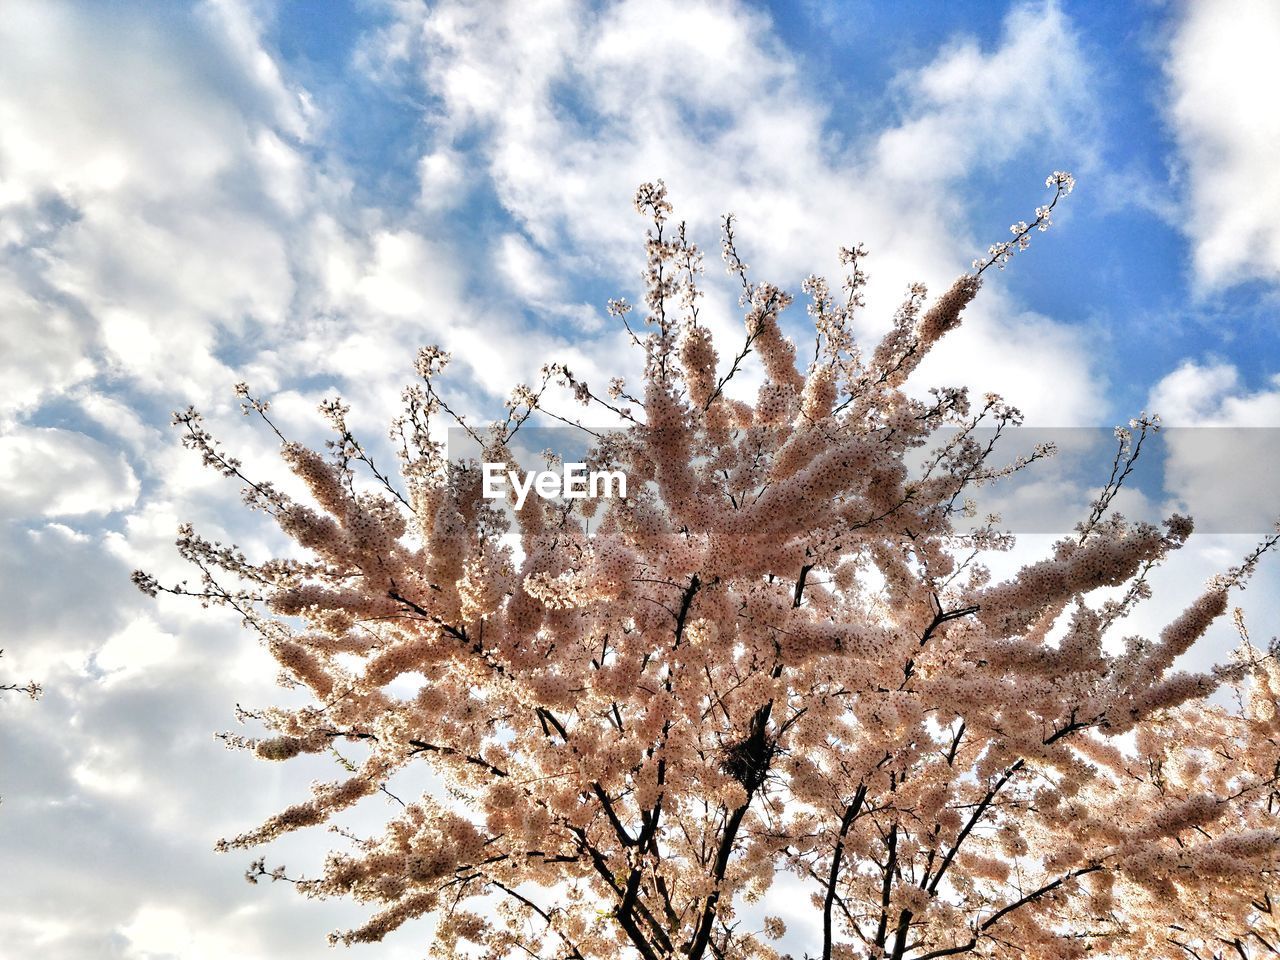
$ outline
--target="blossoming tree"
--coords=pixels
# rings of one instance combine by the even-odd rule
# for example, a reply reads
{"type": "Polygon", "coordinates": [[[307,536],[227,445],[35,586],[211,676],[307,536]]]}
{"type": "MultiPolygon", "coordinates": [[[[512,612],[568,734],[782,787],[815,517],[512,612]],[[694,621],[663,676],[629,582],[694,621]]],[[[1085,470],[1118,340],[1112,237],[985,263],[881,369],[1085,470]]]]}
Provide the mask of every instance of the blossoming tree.
{"type": "MultiPolygon", "coordinates": [[[[997,583],[979,560],[1012,539],[968,517],[966,490],[1024,466],[1047,451],[997,467],[977,427],[1016,425],[1020,414],[992,395],[975,405],[963,389],[934,389],[926,402],[906,395],[902,384],[978,292],[981,275],[1025,245],[1073,182],[1055,173],[1051,200],[933,303],[914,285],[881,342],[864,354],[850,332],[866,280],[861,247],[841,251],[848,275],[840,295],[815,276],[804,283],[816,339],[804,365],[778,324],[790,296],[749,276],[725,218],[723,255],[742,288],[746,338],[726,364],[698,315],[700,254],[671,216],[662,183],[641,187],[635,205],[649,219],[647,316],[636,325],[625,302],[609,305],[644,358],[643,384],[598,391],[558,365],[512,397],[504,420],[482,431],[453,415],[438,386],[448,355],[426,348],[394,429],[403,481],[392,481],[347,428],[341,403],[324,406],[339,435],[328,456],[282,439],[282,455],[311,492],[306,503],[246,477],[190,410],[176,417],[187,443],[228,476],[302,548],[293,558],[255,562],[184,527],[178,547],[203,573],[199,588],[134,574],[143,591],[190,594],[237,609],[311,703],[247,713],[268,729],[263,739],[230,738],[268,761],[347,746],[345,773],[222,848],[253,848],[385,792],[386,831],[331,854],[318,876],[292,879],[307,896],[349,896],[376,906],[373,918],[334,941],[375,941],[413,918],[432,914],[439,956],[773,958],[796,937],[770,909],[770,885],[788,871],[812,892],[812,942],[789,948],[814,957],[891,957],[1246,956],[1280,947],[1268,886],[1280,852],[1272,811],[1280,792],[1280,675],[1272,655],[1246,644],[1235,662],[1204,674],[1174,671],[1175,662],[1220,616],[1271,540],[1191,601],[1156,637],[1107,641],[1147,590],[1146,574],[1187,540],[1192,523],[1175,515],[1160,528],[1116,517],[1109,506],[1153,424],[1145,418],[1120,431],[1115,470],[1089,516],[1044,559],[997,583]],[[555,382],[625,429],[596,435],[591,465],[626,471],[630,495],[613,501],[527,499],[517,512],[482,497],[479,464],[446,459],[438,424],[453,420],[482,445],[486,461],[513,462],[510,443],[526,422],[547,410],[555,382]],[[442,787],[406,801],[387,788],[395,773],[427,763],[442,787]],[[750,403],[727,386],[755,355],[764,379],[750,403]],[[1242,691],[1236,710],[1208,696],[1225,685],[1242,691]]],[[[242,388],[245,407],[271,424],[268,405],[242,388]]],[[[285,877],[257,860],[249,875],[285,877]]]]}

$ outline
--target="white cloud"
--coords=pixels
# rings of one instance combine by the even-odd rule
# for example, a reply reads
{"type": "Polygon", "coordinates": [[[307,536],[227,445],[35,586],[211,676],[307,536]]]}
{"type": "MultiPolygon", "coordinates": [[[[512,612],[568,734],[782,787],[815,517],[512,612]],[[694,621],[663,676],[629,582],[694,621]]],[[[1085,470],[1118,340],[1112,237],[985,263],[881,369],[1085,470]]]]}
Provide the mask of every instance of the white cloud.
{"type": "Polygon", "coordinates": [[[128,942],[124,956],[130,960],[154,960],[167,957],[180,957],[186,960],[211,960],[232,956],[244,956],[256,947],[252,937],[246,937],[234,920],[244,918],[228,917],[229,923],[220,923],[211,928],[204,926],[193,927],[191,914],[168,905],[146,904],[137,910],[128,923],[118,927],[118,933],[128,942]]]}
{"type": "MultiPolygon", "coordinates": [[[[0,306],[6,318],[0,338],[0,421],[28,415],[50,394],[101,376],[121,377],[132,389],[175,406],[221,398],[238,378],[235,367],[264,357],[275,365],[273,380],[296,377],[298,366],[288,347],[316,331],[311,318],[362,308],[354,289],[379,255],[371,247],[382,214],[355,208],[346,175],[313,147],[325,121],[305,91],[288,80],[262,38],[272,6],[224,0],[162,11],[145,4],[106,8],[60,0],[14,0],[0,25],[0,115],[7,133],[0,145],[0,228],[7,249],[17,252],[0,271],[0,306]]],[[[401,381],[407,361],[381,371],[386,381],[401,381]]],[[[383,331],[379,349],[387,349],[399,331],[383,331]]]]}
{"type": "Polygon", "coordinates": [[[174,657],[178,650],[178,639],[174,634],[160,627],[150,615],[142,615],[133,620],[120,630],[110,636],[96,652],[93,658],[93,666],[107,673],[110,682],[120,682],[167,661],[174,657]]]}
{"type": "Polygon", "coordinates": [[[1166,67],[1170,86],[1168,114],[1186,167],[1187,203],[1185,229],[1193,245],[1195,271],[1199,281],[1210,289],[1253,278],[1280,281],[1280,225],[1274,213],[1280,206],[1280,175],[1275,162],[1280,153],[1280,112],[1275,109],[1275,91],[1280,88],[1280,7],[1269,0],[1225,0],[1214,3],[1186,3],[1170,47],[1166,67]]]}
{"type": "Polygon", "coordinates": [[[11,270],[0,267],[0,377],[0,430],[13,421],[15,416],[35,408],[47,397],[93,375],[98,366],[92,358],[95,335],[90,321],[72,306],[45,291],[22,289],[11,270]]]}
{"type": "Polygon", "coordinates": [[[1090,92],[1088,67],[1076,44],[1072,22],[1054,3],[1014,8],[1007,17],[1002,44],[987,53],[970,37],[953,42],[936,60],[914,73],[906,73],[899,79],[912,104],[910,119],[881,136],[876,146],[876,166],[881,179],[904,180],[914,184],[945,183],[981,166],[991,167],[1004,162],[1030,139],[1059,142],[1082,133],[1091,134],[1090,119],[1094,106],[1090,92]]]}
{"type": "Polygon", "coordinates": [[[1159,381],[1151,390],[1147,408],[1159,412],[1168,427],[1162,439],[1167,450],[1166,487],[1170,496],[1169,506],[1191,515],[1202,529],[1228,533],[1267,533],[1280,518],[1280,493],[1275,484],[1280,465],[1280,375],[1273,376],[1266,387],[1252,391],[1245,386],[1235,365],[1221,361],[1199,364],[1189,360],[1159,381]]]}
{"type": "Polygon", "coordinates": [[[22,364],[32,355],[59,359],[44,365],[54,383],[68,384],[109,368],[131,374],[149,389],[226,378],[213,356],[215,319],[252,313],[278,317],[291,288],[276,238],[263,229],[260,219],[244,215],[225,177],[255,157],[255,145],[238,110],[195,67],[201,36],[180,22],[172,35],[128,6],[110,12],[55,2],[9,4],[0,31],[0,111],[7,133],[0,147],[0,215],[29,226],[13,239],[20,247],[39,251],[20,275],[0,276],[0,299],[54,303],[52,323],[34,309],[5,320],[22,364]],[[64,213],[43,226],[31,214],[42,205],[64,213]],[[76,318],[76,337],[66,338],[58,311],[76,318]],[[79,348],[73,358],[57,348],[64,339],[79,348]]]}
{"type": "MultiPolygon", "coordinates": [[[[574,3],[549,0],[536,4],[405,6],[378,65],[415,56],[428,89],[443,102],[438,137],[473,146],[467,167],[472,183],[482,170],[497,197],[523,229],[523,238],[502,245],[499,260],[517,301],[536,306],[546,297],[548,275],[623,277],[622,295],[634,296],[643,224],[629,208],[636,184],[662,176],[696,240],[710,250],[705,317],[725,352],[741,338],[734,292],[715,263],[717,224],[725,209],[739,213],[742,250],[757,276],[796,287],[810,271],[836,273],[836,247],[861,239],[871,248],[871,284],[864,336],[884,330],[908,281],[924,280],[940,292],[993,237],[969,237],[953,188],[969,176],[1026,151],[1089,158],[1092,102],[1087,68],[1070,20],[1053,4],[1017,5],[1007,18],[999,44],[985,50],[969,39],[950,44],[934,61],[897,77],[901,116],[880,134],[843,146],[828,135],[829,109],[788,52],[780,48],[767,15],[739,6],[709,3],[619,3],[588,15],[574,3]]],[[[965,329],[948,342],[945,380],[1003,393],[1041,424],[1088,423],[1101,409],[1091,347],[1080,332],[1020,309],[996,289],[986,292],[965,329]],[[1049,403],[1039,385],[1052,373],[1058,385],[1049,403]]],[[[603,370],[619,364],[618,339],[611,335],[579,343],[603,370]]],[[[1028,184],[1027,210],[1040,199],[1036,182],[1028,184]]]]}
{"type": "Polygon", "coordinates": [[[229,52],[240,68],[237,72],[239,79],[255,94],[252,103],[271,117],[273,124],[298,140],[308,139],[317,114],[308,92],[287,82],[274,56],[263,45],[265,27],[262,12],[274,12],[275,4],[255,3],[250,0],[202,0],[195,10],[213,25],[212,38],[229,52]]]}
{"type": "Polygon", "coordinates": [[[517,234],[509,233],[501,236],[494,254],[494,259],[499,270],[515,295],[521,299],[536,303],[544,301],[558,292],[560,285],[557,280],[547,269],[542,257],[530,244],[517,234]]]}
{"type": "Polygon", "coordinates": [[[370,269],[356,284],[356,291],[372,309],[386,315],[405,318],[428,317],[432,307],[433,285],[421,282],[421,271],[429,267],[432,261],[431,252],[425,239],[412,232],[383,232],[373,238],[374,257],[370,269]]]}
{"type": "Polygon", "coordinates": [[[1280,422],[1280,374],[1271,376],[1268,388],[1250,391],[1243,385],[1238,368],[1234,364],[1223,361],[1211,361],[1203,364],[1188,360],[1153,386],[1148,399],[1148,409],[1159,413],[1165,426],[1202,427],[1273,427],[1280,422]]]}
{"type": "Polygon", "coordinates": [[[423,209],[433,212],[437,212],[456,208],[462,198],[467,179],[461,156],[455,151],[444,149],[424,155],[418,163],[418,176],[420,193],[419,202],[423,209]]]}
{"type": "Polygon", "coordinates": [[[141,606],[141,597],[128,585],[129,568],[105,555],[94,538],[60,523],[47,523],[35,529],[24,529],[14,522],[0,524],[0,578],[7,602],[0,604],[0,636],[4,636],[4,669],[25,678],[32,677],[46,682],[52,697],[58,689],[55,681],[65,674],[80,677],[87,657],[141,606]]]}
{"type": "Polygon", "coordinates": [[[135,502],[139,492],[139,482],[126,459],[99,441],[80,433],[63,429],[19,427],[0,437],[0,517],[101,515],[129,507],[135,502]]]}
{"type": "Polygon", "coordinates": [[[145,422],[142,413],[129,404],[124,397],[113,396],[103,391],[84,391],[74,395],[80,409],[89,419],[102,429],[108,431],[122,442],[135,457],[149,457],[166,439],[157,425],[145,422]]]}

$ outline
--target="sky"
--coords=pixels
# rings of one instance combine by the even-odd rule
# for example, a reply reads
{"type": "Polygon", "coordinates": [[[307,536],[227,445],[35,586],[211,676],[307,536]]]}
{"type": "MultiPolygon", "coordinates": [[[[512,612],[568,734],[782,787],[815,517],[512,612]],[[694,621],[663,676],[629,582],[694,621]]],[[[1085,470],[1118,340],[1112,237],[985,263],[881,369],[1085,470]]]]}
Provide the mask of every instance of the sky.
{"type": "MultiPolygon", "coordinates": [[[[1002,393],[1037,428],[1107,428],[1153,410],[1171,427],[1268,428],[1280,424],[1280,110],[1280,7],[1266,0],[1010,3],[651,0],[611,4],[389,0],[6,0],[0,30],[0,682],[41,681],[44,697],[0,699],[0,957],[143,960],[318,957],[327,931],[359,922],[359,906],[299,899],[286,885],[246,885],[247,855],[213,853],[213,845],[301,797],[323,766],[261,763],[222,748],[213,732],[236,728],[234,708],[282,701],[271,660],[226,612],[143,597],[128,581],[137,566],[170,580],[188,577],[171,544],[180,521],[266,557],[282,543],[168,427],[170,412],[194,404],[251,471],[278,474],[274,441],[242,416],[232,386],[242,380],[273,401],[278,425],[297,440],[324,442],[319,400],[339,393],[376,451],[421,344],[438,343],[455,355],[446,388],[459,408],[492,417],[511,386],[557,360],[593,384],[639,369],[604,310],[610,296],[640,300],[643,225],[630,206],[636,185],[660,177],[707,258],[705,319],[724,343],[741,327],[734,293],[717,260],[719,216],[732,210],[752,274],[796,292],[809,272],[837,278],[837,247],[863,242],[871,281],[859,335],[873,340],[911,280],[940,291],[1046,198],[1045,175],[1068,169],[1078,182],[1049,231],[989,280],[961,326],[931,355],[914,380],[1002,393]]],[[[1194,502],[1209,526],[1156,581],[1156,599],[1135,614],[1134,629],[1159,629],[1208,576],[1237,561],[1267,528],[1276,458],[1251,465],[1203,444],[1195,430],[1171,431],[1160,477],[1125,497],[1127,509],[1156,517],[1194,502]]],[[[1274,635],[1280,562],[1275,557],[1239,600],[1259,637],[1274,635]]],[[[323,833],[281,841],[266,856],[306,872],[333,838],[323,833]]],[[[394,960],[422,955],[422,929],[412,925],[359,955],[394,960]]],[[[1041,481],[1087,505],[1091,483],[1058,466],[1041,481]]],[[[1227,628],[1195,656],[1221,660],[1233,642],[1227,628]]],[[[353,829],[386,815],[375,804],[354,814],[353,829]]],[[[795,306],[786,331],[804,340],[805,312],[795,306]]],[[[1019,550],[1042,551],[1052,537],[1029,536],[1019,550]]]]}

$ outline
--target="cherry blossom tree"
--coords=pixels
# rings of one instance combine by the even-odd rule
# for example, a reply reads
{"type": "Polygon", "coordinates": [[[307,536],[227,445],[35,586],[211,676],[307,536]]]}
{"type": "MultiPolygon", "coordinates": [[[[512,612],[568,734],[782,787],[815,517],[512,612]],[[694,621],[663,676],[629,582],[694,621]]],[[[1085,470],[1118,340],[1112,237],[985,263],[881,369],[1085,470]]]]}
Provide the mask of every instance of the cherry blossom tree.
{"type": "MultiPolygon", "coordinates": [[[[622,300],[609,309],[644,360],[642,383],[597,389],[558,364],[512,395],[503,420],[479,429],[450,406],[440,386],[449,354],[424,348],[391,435],[403,461],[395,481],[348,429],[340,401],[322,407],[338,434],[326,454],[280,438],[282,456],[310,493],[299,499],[245,473],[191,409],[175,417],[187,444],[228,477],[299,546],[289,557],[258,561],[183,527],[177,546],[201,573],[196,587],[135,573],[138,586],[231,606],[259,634],[307,705],[241,712],[265,733],[227,739],[269,761],[334,752],[342,775],[220,848],[254,848],[377,797],[390,812],[383,834],[347,839],[314,877],[290,877],[257,859],[248,876],[289,879],[308,897],[350,897],[374,906],[372,919],[334,942],[375,942],[410,920],[432,915],[435,956],[598,958],[777,958],[783,950],[830,958],[1251,956],[1280,949],[1270,885],[1280,854],[1274,811],[1280,792],[1280,673],[1273,652],[1242,640],[1238,657],[1207,673],[1176,670],[1178,660],[1223,614],[1275,537],[1209,584],[1154,637],[1116,635],[1129,612],[1150,595],[1147,574],[1188,540],[1190,519],[1129,523],[1110,507],[1156,422],[1146,415],[1118,432],[1114,470],[1087,517],[1045,557],[997,583],[982,557],[1012,548],[1012,537],[973,516],[966,492],[1028,466],[1050,450],[1000,464],[979,429],[1016,427],[1021,414],[992,394],[976,403],[959,387],[911,397],[902,387],[935,342],[955,328],[990,266],[1002,267],[1049,219],[1073,180],[1055,172],[1050,200],[935,301],[913,285],[883,340],[864,353],[851,332],[867,280],[861,246],[840,251],[847,274],[839,293],[816,275],[803,283],[815,338],[803,356],[779,325],[791,296],[749,276],[726,216],[722,257],[741,290],[745,335],[726,362],[699,314],[701,253],[672,215],[662,182],[641,186],[635,206],[650,221],[643,320],[622,300]],[[441,427],[463,429],[490,462],[514,465],[513,438],[541,417],[590,436],[589,465],[627,474],[628,496],[611,500],[528,497],[520,508],[483,497],[479,462],[446,458],[441,427]],[[787,872],[811,892],[811,943],[777,917],[775,880],[787,872]],[[425,763],[441,786],[410,798],[391,789],[396,774],[425,763]],[[555,387],[566,388],[594,420],[554,408],[555,387]],[[749,402],[733,379],[752,363],[763,380],[749,402]]],[[[244,408],[275,430],[268,403],[240,387],[244,408]]]]}

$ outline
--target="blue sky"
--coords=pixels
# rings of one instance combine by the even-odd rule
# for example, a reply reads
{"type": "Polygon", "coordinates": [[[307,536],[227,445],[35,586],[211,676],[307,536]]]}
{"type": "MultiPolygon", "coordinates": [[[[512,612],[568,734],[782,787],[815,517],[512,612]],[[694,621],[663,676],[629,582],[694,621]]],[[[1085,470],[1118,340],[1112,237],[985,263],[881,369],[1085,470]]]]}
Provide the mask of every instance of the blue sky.
{"type": "MultiPolygon", "coordinates": [[[[270,767],[222,750],[209,734],[233,725],[232,705],[275,701],[274,667],[231,618],[141,597],[127,582],[134,566],[183,577],[171,543],[182,519],[261,555],[281,545],[167,428],[169,412],[193,403],[260,476],[278,472],[272,443],[240,416],[231,385],[243,379],[273,397],[282,427],[311,443],[324,437],[315,404],[338,391],[353,404],[352,422],[377,445],[420,344],[436,342],[454,351],[453,402],[479,415],[493,414],[511,385],[558,359],[593,383],[638,370],[603,311],[607,297],[638,298],[643,224],[629,206],[637,183],[661,177],[708,258],[706,320],[721,340],[738,336],[735,296],[717,261],[719,214],[736,212],[743,255],[757,274],[795,291],[809,271],[836,276],[836,248],[861,240],[871,249],[864,343],[883,331],[907,282],[922,279],[938,292],[1046,197],[1045,175],[1070,169],[1079,183],[1050,230],[989,281],[965,321],[917,374],[917,389],[944,383],[1002,392],[1036,427],[1111,427],[1146,409],[1179,426],[1274,427],[1280,420],[1280,219],[1279,9],[1265,0],[1194,3],[762,3],[655,0],[631,3],[242,0],[8,0],[0,27],[0,647],[0,677],[45,682],[43,701],[0,700],[0,919],[14,955],[92,958],[314,957],[329,929],[354,922],[360,910],[243,884],[239,861],[212,853],[213,841],[277,810],[324,770],[270,767]]],[[[1213,503],[1222,470],[1188,439],[1173,441],[1163,480],[1128,497],[1125,508],[1151,516],[1196,502],[1224,529],[1246,530],[1275,484],[1263,474],[1232,503],[1213,503]]],[[[1254,535],[1202,537],[1156,584],[1175,600],[1247,551],[1254,535]]],[[[1264,637],[1277,610],[1272,571],[1242,601],[1264,637]]],[[[270,859],[314,863],[327,837],[290,839],[270,859]]],[[[1051,466],[1044,485],[1086,504],[1089,483],[1051,466]]],[[[369,956],[417,957],[412,930],[369,956]]],[[[1135,617],[1135,630],[1161,626],[1160,607],[1135,617]]],[[[805,338],[803,308],[795,306],[788,332],[805,338]]]]}

